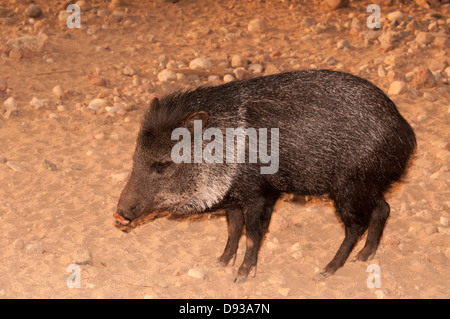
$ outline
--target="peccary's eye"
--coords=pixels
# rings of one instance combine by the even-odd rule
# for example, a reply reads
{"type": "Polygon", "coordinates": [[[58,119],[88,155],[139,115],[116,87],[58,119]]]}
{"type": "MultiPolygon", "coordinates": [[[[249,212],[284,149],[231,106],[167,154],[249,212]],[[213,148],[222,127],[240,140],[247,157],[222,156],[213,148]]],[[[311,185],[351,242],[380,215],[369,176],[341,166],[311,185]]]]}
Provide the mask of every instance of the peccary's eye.
{"type": "Polygon", "coordinates": [[[155,166],[155,170],[157,174],[162,173],[163,170],[169,166],[172,162],[164,162],[160,163],[156,163],[154,164],[155,166]]]}

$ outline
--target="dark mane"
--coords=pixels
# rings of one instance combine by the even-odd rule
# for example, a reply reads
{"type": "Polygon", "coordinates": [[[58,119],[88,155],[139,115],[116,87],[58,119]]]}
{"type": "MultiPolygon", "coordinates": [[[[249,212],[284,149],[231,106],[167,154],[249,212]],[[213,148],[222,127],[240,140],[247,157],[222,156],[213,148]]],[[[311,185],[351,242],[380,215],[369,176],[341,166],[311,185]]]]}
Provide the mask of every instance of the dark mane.
{"type": "Polygon", "coordinates": [[[179,125],[186,113],[192,110],[192,99],[189,99],[189,95],[194,91],[190,90],[187,91],[178,91],[164,96],[160,99],[155,98],[146,112],[141,125],[141,130],[147,134],[151,134],[168,130],[171,130],[179,125]]]}

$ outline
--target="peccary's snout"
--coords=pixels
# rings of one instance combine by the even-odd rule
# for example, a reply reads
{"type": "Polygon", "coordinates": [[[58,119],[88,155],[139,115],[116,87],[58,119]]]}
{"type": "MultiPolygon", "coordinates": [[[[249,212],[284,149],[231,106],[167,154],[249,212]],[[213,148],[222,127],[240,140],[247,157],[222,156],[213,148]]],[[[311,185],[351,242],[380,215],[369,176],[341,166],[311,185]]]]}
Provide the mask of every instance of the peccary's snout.
{"type": "Polygon", "coordinates": [[[120,197],[117,207],[116,213],[113,214],[113,217],[121,223],[121,224],[126,225],[144,213],[143,207],[145,207],[144,203],[141,203],[143,197],[136,186],[134,181],[133,176],[131,176],[123,190],[120,197]]]}

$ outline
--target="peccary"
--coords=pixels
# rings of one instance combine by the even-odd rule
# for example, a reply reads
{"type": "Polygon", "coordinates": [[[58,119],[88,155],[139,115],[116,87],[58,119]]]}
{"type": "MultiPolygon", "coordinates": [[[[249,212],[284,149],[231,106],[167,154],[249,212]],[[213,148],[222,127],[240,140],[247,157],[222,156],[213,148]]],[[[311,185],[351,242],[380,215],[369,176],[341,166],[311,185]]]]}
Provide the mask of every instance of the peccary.
{"type": "MultiPolygon", "coordinates": [[[[131,175],[121,195],[114,217],[123,225],[146,213],[161,210],[184,214],[223,210],[227,213],[228,240],[224,251],[217,262],[225,267],[236,254],[239,240],[245,227],[246,241],[246,252],[235,281],[242,282],[256,265],[258,252],[269,225],[273,208],[281,194],[316,195],[328,194],[345,227],[345,238],[335,256],[322,272],[324,276],[330,275],[343,265],[357,242],[368,228],[368,234],[364,248],[357,255],[358,260],[364,261],[375,255],[390,209],[383,196],[392,184],[400,180],[416,147],[415,135],[411,127],[399,113],[394,103],[378,88],[367,80],[345,73],[327,70],[309,70],[282,73],[209,87],[201,87],[183,92],[175,92],[160,99],[154,98],[145,116],[138,136],[131,175]],[[261,161],[238,163],[208,163],[204,161],[195,163],[175,163],[171,155],[172,150],[179,141],[172,138],[175,128],[185,128],[192,132],[199,120],[202,125],[202,133],[209,128],[218,128],[224,132],[228,128],[279,128],[279,167],[274,174],[262,174],[260,168],[268,164],[261,161]]],[[[274,149],[273,143],[269,142],[270,148],[274,149]]]]}

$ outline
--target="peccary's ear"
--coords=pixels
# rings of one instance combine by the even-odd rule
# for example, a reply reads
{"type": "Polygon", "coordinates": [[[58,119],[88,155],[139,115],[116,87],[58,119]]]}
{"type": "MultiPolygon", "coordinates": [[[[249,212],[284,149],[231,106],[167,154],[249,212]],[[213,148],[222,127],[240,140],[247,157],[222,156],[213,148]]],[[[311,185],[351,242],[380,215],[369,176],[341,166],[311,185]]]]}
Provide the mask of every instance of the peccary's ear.
{"type": "Polygon", "coordinates": [[[200,112],[190,112],[185,115],[182,121],[184,127],[188,128],[189,130],[193,129],[195,120],[200,120],[202,121],[202,125],[204,126],[208,118],[208,114],[207,113],[203,111],[198,111],[200,112]]]}
{"type": "Polygon", "coordinates": [[[159,106],[159,100],[156,96],[155,99],[154,97],[150,104],[150,108],[154,108],[159,106]]]}

